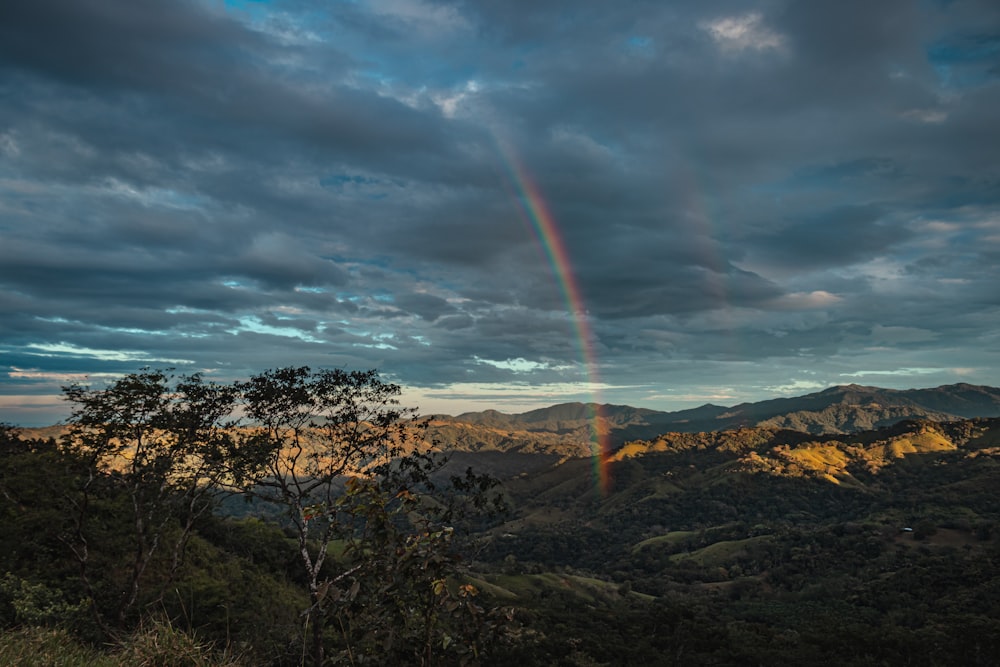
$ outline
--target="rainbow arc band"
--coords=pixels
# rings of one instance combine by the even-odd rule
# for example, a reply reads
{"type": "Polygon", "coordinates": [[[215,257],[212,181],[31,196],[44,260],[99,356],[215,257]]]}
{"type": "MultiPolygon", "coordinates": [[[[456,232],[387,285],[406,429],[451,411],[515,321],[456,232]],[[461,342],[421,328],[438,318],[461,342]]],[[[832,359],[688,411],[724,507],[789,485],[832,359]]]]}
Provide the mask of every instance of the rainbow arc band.
{"type": "Polygon", "coordinates": [[[594,469],[595,483],[603,496],[609,492],[609,450],[608,429],[599,394],[600,383],[599,370],[596,354],[596,341],[567,249],[558,225],[539,189],[524,166],[518,161],[511,150],[498,141],[499,151],[509,179],[514,188],[519,208],[528,222],[552,269],[573,321],[579,351],[591,391],[591,453],[594,469]]]}

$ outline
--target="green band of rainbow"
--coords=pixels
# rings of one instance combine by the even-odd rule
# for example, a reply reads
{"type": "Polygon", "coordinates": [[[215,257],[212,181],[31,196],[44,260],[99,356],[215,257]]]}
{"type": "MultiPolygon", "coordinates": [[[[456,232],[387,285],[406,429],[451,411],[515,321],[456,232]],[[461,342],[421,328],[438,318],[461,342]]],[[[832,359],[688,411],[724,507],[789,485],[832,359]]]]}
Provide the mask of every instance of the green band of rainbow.
{"type": "Polygon", "coordinates": [[[519,205],[543,250],[565,299],[567,309],[573,320],[578,348],[588,381],[591,397],[591,448],[595,481],[602,495],[609,492],[609,453],[608,430],[599,394],[600,384],[599,369],[596,356],[596,341],[567,249],[559,228],[539,189],[527,171],[510,150],[498,142],[501,156],[509,178],[515,189],[519,205]]]}

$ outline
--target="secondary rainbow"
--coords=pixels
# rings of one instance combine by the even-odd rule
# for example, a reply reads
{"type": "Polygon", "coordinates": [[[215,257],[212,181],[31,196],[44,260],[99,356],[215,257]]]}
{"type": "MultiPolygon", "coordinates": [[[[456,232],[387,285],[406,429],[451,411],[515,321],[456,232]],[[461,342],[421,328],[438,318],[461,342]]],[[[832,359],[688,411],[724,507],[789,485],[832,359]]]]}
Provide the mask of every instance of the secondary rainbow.
{"type": "Polygon", "coordinates": [[[592,410],[591,447],[595,481],[601,493],[606,494],[609,489],[608,459],[609,455],[609,445],[606,424],[602,410],[599,392],[600,380],[595,347],[595,339],[579,285],[574,274],[569,254],[556,221],[535,182],[509,149],[498,142],[500,152],[510,180],[516,191],[516,200],[534,232],[552,269],[566,302],[568,312],[572,318],[580,354],[590,388],[592,410]]]}

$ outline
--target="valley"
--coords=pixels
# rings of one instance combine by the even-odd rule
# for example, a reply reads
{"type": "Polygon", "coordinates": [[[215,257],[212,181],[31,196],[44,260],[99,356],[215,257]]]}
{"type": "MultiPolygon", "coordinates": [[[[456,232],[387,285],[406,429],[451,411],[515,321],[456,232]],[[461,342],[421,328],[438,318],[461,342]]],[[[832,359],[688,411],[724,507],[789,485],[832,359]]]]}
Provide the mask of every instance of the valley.
{"type": "MultiPolygon", "coordinates": [[[[448,457],[448,463],[434,474],[439,483],[470,468],[496,477],[507,511],[461,524],[462,581],[476,590],[483,606],[507,617],[481,665],[822,665],[993,665],[1000,647],[1000,389],[957,385],[902,393],[849,385],[802,397],[733,407],[670,413],[603,405],[595,427],[593,405],[569,404],[518,415],[487,412],[432,419],[418,450],[448,457]],[[605,428],[613,448],[600,457],[592,454],[594,428],[605,428]],[[732,427],[697,431],[694,426],[714,422],[732,427]]],[[[208,599],[235,610],[250,592],[234,585],[222,564],[292,610],[299,603],[283,570],[297,557],[280,510],[236,497],[219,500],[212,517],[200,521],[192,542],[194,556],[178,586],[204,614],[189,630],[211,638],[221,630],[208,599]],[[221,581],[209,586],[207,572],[221,581]]],[[[13,540],[0,554],[7,575],[37,581],[39,562],[67,577],[72,570],[56,543],[38,541],[30,516],[48,516],[29,477],[48,475],[30,461],[55,456],[40,443],[61,431],[24,429],[19,437],[36,442],[37,455],[6,449],[2,482],[5,499],[19,499],[0,516],[13,540]],[[42,561],[27,559],[17,539],[46,555],[42,561]]],[[[275,664],[295,663],[278,648],[293,626],[272,625],[266,633],[252,604],[238,613],[250,635],[236,634],[275,664]]],[[[18,599],[6,588],[8,610],[18,599]]],[[[334,553],[343,554],[346,544],[334,543],[334,553]]]]}

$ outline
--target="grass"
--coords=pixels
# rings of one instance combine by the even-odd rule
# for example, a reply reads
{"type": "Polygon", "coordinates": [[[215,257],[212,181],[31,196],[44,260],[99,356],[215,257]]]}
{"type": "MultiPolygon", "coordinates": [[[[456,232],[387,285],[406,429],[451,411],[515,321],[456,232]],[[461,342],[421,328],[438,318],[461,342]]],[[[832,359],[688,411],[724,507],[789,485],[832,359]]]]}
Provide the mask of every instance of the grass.
{"type": "Polygon", "coordinates": [[[926,432],[897,439],[887,445],[884,450],[886,458],[901,458],[908,454],[941,451],[955,450],[956,446],[946,438],[937,432],[926,432]]]}
{"type": "Polygon", "coordinates": [[[168,622],[155,622],[141,628],[126,641],[120,653],[121,664],[137,667],[240,667],[243,663],[227,651],[216,651],[213,645],[199,642],[196,638],[174,627],[168,622]]]}
{"type": "Polygon", "coordinates": [[[618,584],[594,578],[549,572],[538,574],[494,575],[489,577],[493,586],[505,592],[507,599],[512,595],[522,599],[538,597],[545,591],[557,591],[570,592],[583,602],[591,604],[616,598],[620,595],[618,584]]]}
{"type": "Polygon", "coordinates": [[[22,628],[0,632],[0,664],[15,667],[118,667],[123,663],[112,657],[82,644],[63,630],[44,628],[22,628]]]}
{"type": "Polygon", "coordinates": [[[717,540],[719,536],[724,534],[728,531],[733,528],[735,524],[729,523],[711,527],[701,531],[671,531],[665,534],[652,537],[644,540],[632,546],[632,553],[635,553],[642,549],[653,546],[660,545],[676,545],[701,535],[707,540],[717,540]]]}
{"type": "Polygon", "coordinates": [[[687,553],[681,553],[670,556],[670,561],[677,562],[689,559],[693,560],[699,565],[703,567],[720,566],[730,563],[738,557],[746,552],[747,548],[763,542],[773,540],[772,536],[764,535],[740,540],[726,540],[720,541],[698,550],[687,553]]]}
{"type": "Polygon", "coordinates": [[[483,578],[469,576],[466,580],[471,583],[478,589],[484,593],[498,600],[505,601],[516,599],[518,596],[515,592],[496,584],[490,582],[483,578]]]}
{"type": "Polygon", "coordinates": [[[644,548],[657,545],[670,545],[678,543],[697,535],[697,531],[673,531],[662,535],[656,536],[642,541],[636,544],[632,548],[632,552],[635,553],[644,548]]]}
{"type": "Polygon", "coordinates": [[[156,622],[142,628],[126,640],[122,646],[107,652],[85,645],[64,630],[39,627],[27,627],[0,632],[0,665],[15,667],[241,667],[244,663],[226,651],[216,651],[213,646],[199,642],[193,637],[165,623],[156,622]]]}
{"type": "Polygon", "coordinates": [[[815,445],[791,450],[786,455],[791,459],[796,461],[805,467],[816,470],[829,472],[831,468],[839,471],[845,467],[848,461],[846,453],[836,447],[827,445],[815,445]]]}

